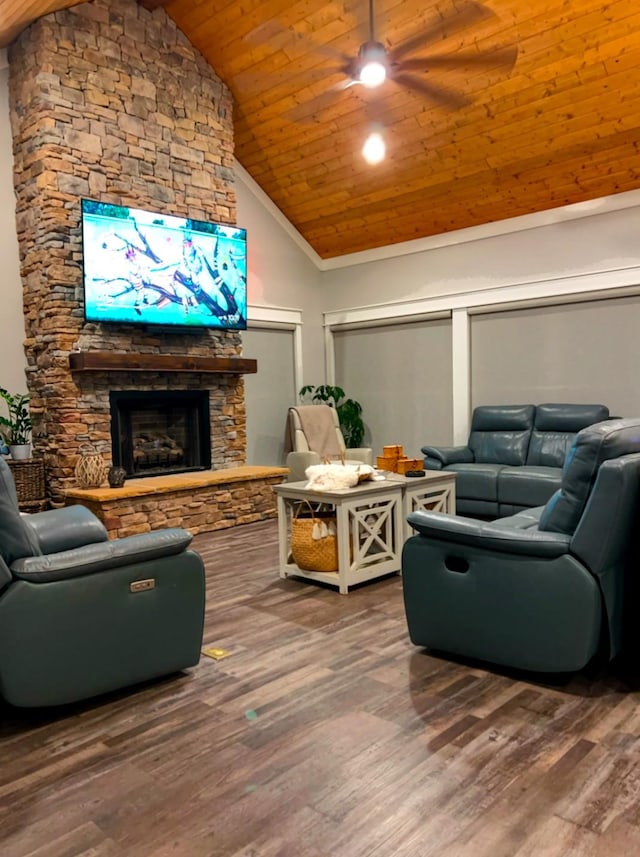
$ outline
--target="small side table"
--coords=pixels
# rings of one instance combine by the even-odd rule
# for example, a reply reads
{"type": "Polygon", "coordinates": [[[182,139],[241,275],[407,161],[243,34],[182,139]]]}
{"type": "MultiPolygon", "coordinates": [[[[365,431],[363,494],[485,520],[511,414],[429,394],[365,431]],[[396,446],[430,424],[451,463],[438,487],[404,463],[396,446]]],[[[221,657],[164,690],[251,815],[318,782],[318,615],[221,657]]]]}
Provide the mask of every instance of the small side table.
{"type": "Polygon", "coordinates": [[[44,463],[42,459],[36,458],[24,460],[16,460],[8,458],[7,463],[12,473],[16,489],[20,511],[27,512],[34,512],[43,511],[49,505],[46,495],[44,463]]]}
{"type": "Polygon", "coordinates": [[[403,505],[404,539],[408,538],[416,533],[406,520],[407,515],[415,511],[434,511],[455,515],[455,483],[456,473],[448,471],[432,471],[426,470],[423,476],[414,478],[399,474],[392,473],[385,475],[385,481],[402,485],[403,505]]]}

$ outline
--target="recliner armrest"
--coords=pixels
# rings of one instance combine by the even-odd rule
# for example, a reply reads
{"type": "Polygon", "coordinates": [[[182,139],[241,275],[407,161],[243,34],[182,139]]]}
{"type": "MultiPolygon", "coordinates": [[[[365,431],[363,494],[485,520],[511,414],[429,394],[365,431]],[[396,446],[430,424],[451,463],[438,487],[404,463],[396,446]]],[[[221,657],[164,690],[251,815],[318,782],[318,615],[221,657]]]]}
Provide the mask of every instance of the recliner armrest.
{"type": "Polygon", "coordinates": [[[493,551],[546,558],[554,558],[568,553],[571,537],[564,534],[539,531],[535,529],[517,530],[503,526],[498,522],[488,522],[436,512],[417,511],[407,515],[407,521],[422,536],[443,541],[447,541],[454,545],[466,545],[493,551]]]}
{"type": "Polygon", "coordinates": [[[115,568],[149,561],[183,552],[194,538],[188,531],[178,528],[170,528],[99,543],[92,544],[48,555],[28,557],[16,560],[11,565],[11,572],[15,578],[37,583],[57,581],[108,571],[115,568]]]}
{"type": "Polygon", "coordinates": [[[307,452],[290,452],[287,456],[286,461],[286,465],[289,469],[289,482],[295,482],[307,480],[305,472],[308,467],[314,465],[321,463],[321,457],[316,453],[311,451],[307,452]]]}
{"type": "Polygon", "coordinates": [[[75,505],[62,508],[26,515],[23,522],[35,532],[42,554],[53,554],[78,548],[89,544],[107,541],[108,537],[107,530],[99,519],[86,507],[79,505],[75,505]]]}
{"type": "Polygon", "coordinates": [[[462,446],[452,447],[439,447],[425,446],[420,449],[427,457],[435,459],[441,463],[442,467],[450,464],[463,463],[470,463],[474,462],[474,455],[471,449],[462,446]]]}
{"type": "Polygon", "coordinates": [[[345,450],[345,458],[361,462],[365,464],[373,466],[373,452],[372,448],[351,448],[345,450]]]}

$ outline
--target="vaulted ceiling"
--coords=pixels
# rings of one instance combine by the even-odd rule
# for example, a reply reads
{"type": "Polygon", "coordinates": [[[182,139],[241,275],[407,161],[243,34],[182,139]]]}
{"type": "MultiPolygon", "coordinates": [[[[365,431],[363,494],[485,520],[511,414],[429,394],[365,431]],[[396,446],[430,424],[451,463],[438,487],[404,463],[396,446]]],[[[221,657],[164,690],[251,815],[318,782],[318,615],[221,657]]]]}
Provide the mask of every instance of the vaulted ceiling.
{"type": "MultiPolygon", "coordinates": [[[[640,187],[640,2],[633,0],[483,0],[483,5],[462,0],[376,0],[373,35],[404,68],[392,67],[392,78],[376,90],[357,85],[345,87],[358,47],[370,37],[368,0],[139,0],[148,9],[163,7],[226,83],[234,95],[236,156],[241,164],[323,259],[427,236],[633,189],[640,187]],[[373,122],[382,127],[388,151],[385,160],[373,167],[364,162],[360,150],[373,122]]],[[[7,44],[32,18],[75,3],[57,0],[0,0],[0,44],[7,44]]]]}

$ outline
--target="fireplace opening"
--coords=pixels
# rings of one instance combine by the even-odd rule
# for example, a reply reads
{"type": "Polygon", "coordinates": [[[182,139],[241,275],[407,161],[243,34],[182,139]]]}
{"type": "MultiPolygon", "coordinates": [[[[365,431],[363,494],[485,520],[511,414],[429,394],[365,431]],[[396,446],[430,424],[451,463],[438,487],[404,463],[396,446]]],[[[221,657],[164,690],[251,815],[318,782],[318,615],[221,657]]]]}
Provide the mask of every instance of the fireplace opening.
{"type": "Polygon", "coordinates": [[[140,477],[210,469],[211,465],[209,406],[209,391],[111,391],[110,396],[112,455],[114,465],[123,466],[130,477],[140,477]]]}

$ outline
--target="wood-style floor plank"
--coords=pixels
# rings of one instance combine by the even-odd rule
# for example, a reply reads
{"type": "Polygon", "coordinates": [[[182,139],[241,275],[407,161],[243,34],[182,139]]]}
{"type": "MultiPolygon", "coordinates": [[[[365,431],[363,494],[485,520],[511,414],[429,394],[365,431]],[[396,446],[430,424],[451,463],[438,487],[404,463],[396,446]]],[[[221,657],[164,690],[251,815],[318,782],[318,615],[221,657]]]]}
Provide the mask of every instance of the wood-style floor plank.
{"type": "Polygon", "coordinates": [[[399,575],[375,581],[342,596],[332,589],[277,576],[277,524],[269,521],[195,537],[207,568],[207,603],[204,645],[225,648],[231,655],[218,661],[203,657],[199,665],[186,673],[62,709],[34,711],[0,708],[0,856],[5,857],[604,857],[640,854],[640,695],[638,679],[612,666],[563,679],[518,674],[414,648],[407,637],[399,575]]]}

